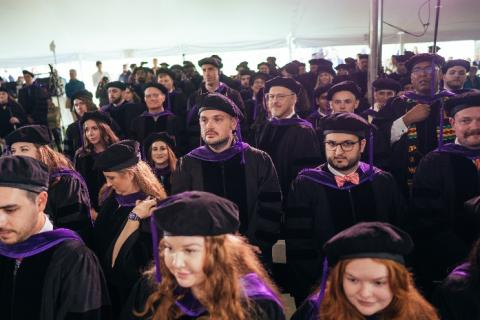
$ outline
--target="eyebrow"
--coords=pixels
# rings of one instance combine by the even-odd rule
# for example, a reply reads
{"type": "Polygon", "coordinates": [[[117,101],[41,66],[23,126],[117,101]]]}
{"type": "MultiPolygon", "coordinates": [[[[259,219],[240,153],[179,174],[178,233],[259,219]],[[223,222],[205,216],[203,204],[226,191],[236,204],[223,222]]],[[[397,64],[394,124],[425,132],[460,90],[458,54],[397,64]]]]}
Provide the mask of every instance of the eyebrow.
{"type": "MultiPolygon", "coordinates": [[[[375,281],[384,280],[388,278],[388,275],[386,275],[384,276],[368,280],[371,281],[375,281]]],[[[351,274],[352,273],[346,272],[345,273],[345,274],[351,277],[356,278],[360,278],[356,276],[351,274]]]]}
{"type": "Polygon", "coordinates": [[[8,205],[0,206],[0,210],[3,209],[13,209],[19,207],[19,205],[17,204],[6,204],[8,205]]]}
{"type": "MultiPolygon", "coordinates": [[[[181,245],[181,247],[185,248],[186,247],[196,246],[200,247],[202,245],[195,243],[189,243],[181,245]]],[[[165,245],[172,246],[172,244],[168,243],[170,242],[165,241],[165,245]]]]}

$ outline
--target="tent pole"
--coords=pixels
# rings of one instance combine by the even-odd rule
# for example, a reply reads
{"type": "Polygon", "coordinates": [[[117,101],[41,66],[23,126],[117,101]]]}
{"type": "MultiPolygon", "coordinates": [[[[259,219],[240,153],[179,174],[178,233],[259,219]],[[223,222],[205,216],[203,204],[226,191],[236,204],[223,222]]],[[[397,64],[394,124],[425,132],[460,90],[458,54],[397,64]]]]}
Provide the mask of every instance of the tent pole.
{"type": "Polygon", "coordinates": [[[370,0],[370,35],[369,33],[370,45],[369,65],[368,72],[368,97],[370,104],[373,104],[373,94],[371,86],[371,83],[376,79],[379,72],[379,68],[381,67],[382,55],[382,32],[383,10],[383,0],[370,0]]]}

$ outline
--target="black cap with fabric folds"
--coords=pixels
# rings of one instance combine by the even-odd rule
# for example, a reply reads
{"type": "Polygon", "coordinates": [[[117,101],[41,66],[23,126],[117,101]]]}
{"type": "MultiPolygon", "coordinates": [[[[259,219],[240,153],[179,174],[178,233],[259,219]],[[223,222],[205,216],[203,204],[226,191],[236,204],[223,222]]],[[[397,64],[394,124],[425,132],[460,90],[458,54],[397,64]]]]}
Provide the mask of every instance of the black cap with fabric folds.
{"type": "Polygon", "coordinates": [[[376,128],[362,117],[354,113],[344,112],[327,115],[324,119],[323,130],[324,135],[331,133],[343,133],[352,134],[357,136],[361,138],[364,138],[369,130],[376,128]]]}
{"type": "Polygon", "coordinates": [[[239,228],[239,210],[236,204],[229,200],[207,192],[194,191],[190,191],[171,196],[159,203],[152,215],[156,228],[165,235],[180,236],[214,236],[226,234],[233,234],[237,232],[239,228]]]}
{"type": "Polygon", "coordinates": [[[238,117],[238,118],[242,117],[242,113],[233,101],[227,97],[221,94],[217,93],[210,93],[204,98],[198,112],[199,116],[203,111],[210,110],[219,110],[224,112],[234,117],[238,117]]]}
{"type": "Polygon", "coordinates": [[[164,74],[168,75],[172,80],[175,80],[175,73],[171,70],[167,68],[159,68],[157,71],[157,75],[164,74]]]}
{"type": "Polygon", "coordinates": [[[117,88],[123,91],[124,90],[126,90],[127,86],[128,85],[120,81],[113,81],[111,82],[110,82],[105,85],[105,89],[112,88],[117,88]]]}
{"type": "Polygon", "coordinates": [[[36,193],[44,191],[48,191],[49,177],[49,172],[47,166],[41,162],[33,158],[25,156],[5,156],[0,158],[0,186],[20,189],[36,193]]]}
{"type": "Polygon", "coordinates": [[[166,96],[168,95],[168,91],[165,86],[162,85],[162,84],[151,82],[152,83],[148,83],[145,85],[143,90],[145,91],[146,89],[151,87],[156,88],[159,90],[166,96]]]}
{"type": "Polygon", "coordinates": [[[394,93],[398,93],[401,89],[400,83],[399,82],[389,78],[379,78],[372,82],[372,86],[373,86],[375,90],[392,90],[396,92],[394,93]]]}
{"type": "Polygon", "coordinates": [[[266,81],[270,78],[269,77],[267,74],[260,72],[256,72],[258,73],[253,73],[251,79],[252,84],[257,78],[260,78],[264,80],[265,81],[266,81]]]}
{"type": "Polygon", "coordinates": [[[42,125],[27,125],[29,126],[24,126],[12,132],[4,138],[8,147],[17,142],[25,142],[37,144],[42,145],[47,145],[51,143],[51,139],[49,131],[47,127],[42,125]]]}
{"type": "Polygon", "coordinates": [[[218,59],[214,57],[207,57],[198,61],[198,65],[201,67],[206,64],[209,64],[214,66],[218,69],[221,69],[223,66],[222,62],[218,59]]]}
{"type": "Polygon", "coordinates": [[[336,74],[332,67],[333,66],[319,65],[317,69],[317,73],[326,72],[332,75],[333,76],[337,75],[336,74]]]}
{"type": "Polygon", "coordinates": [[[265,65],[269,67],[270,69],[270,65],[266,62],[259,62],[261,63],[257,64],[257,69],[259,69],[261,65],[265,65]]]}
{"type": "Polygon", "coordinates": [[[31,77],[35,77],[35,75],[31,72],[27,70],[22,70],[22,74],[25,75],[27,74],[31,76],[31,77]]]}
{"type": "Polygon", "coordinates": [[[476,91],[467,92],[462,94],[457,95],[450,98],[444,103],[444,107],[448,117],[453,117],[458,112],[465,109],[472,107],[480,107],[480,91],[476,90],[476,91]]]}
{"type": "Polygon", "coordinates": [[[111,117],[107,113],[100,111],[93,111],[89,112],[85,112],[80,121],[82,127],[87,120],[93,120],[98,122],[102,122],[110,126],[112,125],[112,121],[111,117]]]}
{"type": "Polygon", "coordinates": [[[333,63],[330,61],[323,58],[315,58],[308,61],[310,65],[327,66],[333,67],[333,63]]]}
{"type": "Polygon", "coordinates": [[[361,96],[361,91],[359,87],[355,82],[351,81],[343,81],[332,86],[328,91],[327,99],[330,101],[332,100],[334,94],[341,91],[348,91],[352,93],[357,98],[355,99],[360,99],[362,95],[361,96]]]}
{"type": "Polygon", "coordinates": [[[72,96],[72,101],[76,99],[84,99],[91,100],[93,99],[93,95],[90,91],[86,90],[78,90],[80,91],[76,91],[72,96]]]}
{"type": "Polygon", "coordinates": [[[323,250],[328,260],[330,266],[334,266],[339,261],[344,259],[367,258],[376,258],[393,260],[404,265],[404,256],[408,254],[412,251],[414,245],[412,240],[408,233],[388,223],[376,222],[363,222],[346,229],[332,237],[324,246],[323,250]]]}
{"type": "Polygon", "coordinates": [[[455,60],[450,60],[445,63],[442,68],[442,71],[444,74],[447,73],[448,69],[449,69],[455,66],[460,66],[465,68],[467,72],[470,70],[470,62],[466,60],[462,59],[453,59],[455,60]]]}
{"type": "Polygon", "coordinates": [[[139,162],[139,142],[132,140],[124,140],[113,144],[108,147],[104,152],[100,153],[94,164],[94,168],[106,172],[112,172],[117,171],[131,167],[135,165],[139,162]]]}
{"type": "Polygon", "coordinates": [[[325,85],[327,86],[318,87],[318,88],[314,90],[314,96],[315,100],[317,98],[328,91],[331,87],[331,85],[325,85]]]}
{"type": "Polygon", "coordinates": [[[348,64],[342,63],[344,64],[339,64],[335,67],[335,71],[336,69],[337,71],[341,69],[348,70],[350,69],[350,66],[348,64]]]}
{"type": "Polygon", "coordinates": [[[7,87],[2,85],[1,87],[0,85],[0,92],[4,92],[9,93],[8,89],[7,88],[7,87]]]}
{"type": "Polygon", "coordinates": [[[287,88],[297,95],[299,94],[302,87],[300,83],[291,78],[281,77],[276,77],[266,82],[264,92],[269,92],[270,88],[275,86],[279,86],[287,88]]]}
{"type": "Polygon", "coordinates": [[[176,145],[176,141],[175,137],[170,135],[166,132],[154,132],[149,135],[145,138],[143,142],[144,154],[148,154],[147,153],[153,143],[158,141],[162,141],[167,144],[169,148],[173,151],[175,151],[176,145]]]}
{"type": "Polygon", "coordinates": [[[405,64],[409,72],[411,72],[414,66],[419,63],[427,61],[428,62],[432,62],[433,60],[433,63],[441,68],[444,65],[445,61],[443,57],[437,54],[431,53],[420,53],[422,54],[417,54],[409,58],[405,64]]]}
{"type": "Polygon", "coordinates": [[[358,59],[367,59],[369,58],[369,54],[365,54],[359,53],[357,55],[358,59]]]}

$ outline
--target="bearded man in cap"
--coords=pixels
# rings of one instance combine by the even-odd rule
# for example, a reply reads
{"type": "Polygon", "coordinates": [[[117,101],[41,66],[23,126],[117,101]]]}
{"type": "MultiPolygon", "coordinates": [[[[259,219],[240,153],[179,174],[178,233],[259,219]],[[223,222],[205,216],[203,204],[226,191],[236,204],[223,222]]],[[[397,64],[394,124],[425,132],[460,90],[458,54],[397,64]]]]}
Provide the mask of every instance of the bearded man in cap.
{"type": "Polygon", "coordinates": [[[478,216],[467,212],[464,205],[466,201],[477,196],[480,192],[479,174],[480,162],[480,92],[468,92],[449,99],[445,104],[445,109],[456,138],[454,143],[445,144],[429,153],[421,160],[414,177],[412,192],[412,201],[414,209],[411,216],[412,235],[416,236],[415,272],[425,290],[430,294],[434,286],[434,282],[440,281],[446,276],[448,271],[466,258],[471,247],[478,237],[480,228],[480,220],[478,216]]]}
{"type": "Polygon", "coordinates": [[[311,285],[317,282],[321,274],[323,257],[319,254],[324,243],[335,234],[359,222],[366,221],[382,221],[397,224],[402,223],[405,206],[392,175],[373,166],[360,161],[361,157],[366,145],[366,139],[372,129],[371,125],[361,117],[353,113],[343,112],[330,115],[324,118],[323,128],[325,153],[327,161],[318,167],[301,171],[293,182],[288,196],[285,225],[286,253],[292,281],[290,289],[298,305],[309,294],[311,285]]]}
{"type": "Polygon", "coordinates": [[[184,122],[186,121],[187,107],[187,97],[181,88],[177,87],[177,80],[175,72],[170,69],[166,68],[160,68],[157,72],[157,82],[163,85],[167,89],[168,93],[166,100],[166,109],[172,112],[184,122]]]}
{"type": "Polygon", "coordinates": [[[218,93],[211,93],[206,96],[199,111],[201,135],[205,145],[195,149],[180,159],[172,176],[172,194],[193,190],[210,192],[231,200],[238,205],[240,212],[240,232],[248,238],[250,243],[260,248],[262,260],[267,264],[272,263],[272,247],[278,238],[280,232],[281,206],[281,191],[275,168],[270,157],[266,152],[253,148],[240,140],[236,134],[238,129],[240,112],[232,100],[218,93]]]}
{"type": "Polygon", "coordinates": [[[0,85],[0,139],[3,140],[7,135],[15,130],[19,127],[28,123],[27,116],[25,112],[21,106],[14,100],[10,96],[6,87],[0,85]]]}
{"type": "Polygon", "coordinates": [[[470,62],[462,59],[448,60],[442,68],[442,74],[443,85],[445,89],[453,92],[457,94],[469,91],[471,90],[463,88],[467,78],[467,74],[470,69],[470,62]]]}
{"type": "Polygon", "coordinates": [[[43,88],[34,80],[35,76],[32,72],[25,70],[22,71],[25,83],[19,91],[18,94],[18,101],[25,111],[27,115],[28,120],[30,124],[38,124],[48,126],[47,116],[48,114],[48,101],[49,96],[45,88],[43,88]]]}

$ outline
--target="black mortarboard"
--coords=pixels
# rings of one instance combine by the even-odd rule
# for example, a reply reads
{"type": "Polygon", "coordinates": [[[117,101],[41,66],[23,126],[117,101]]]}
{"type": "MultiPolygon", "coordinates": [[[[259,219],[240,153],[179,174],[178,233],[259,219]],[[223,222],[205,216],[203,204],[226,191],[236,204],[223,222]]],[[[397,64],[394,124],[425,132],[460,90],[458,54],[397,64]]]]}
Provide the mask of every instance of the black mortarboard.
{"type": "Polygon", "coordinates": [[[159,68],[157,71],[158,76],[160,74],[165,74],[169,76],[172,80],[175,80],[175,75],[173,71],[167,68],[159,68]]]}
{"type": "Polygon", "coordinates": [[[153,143],[158,141],[162,141],[167,144],[172,151],[175,151],[176,143],[175,137],[170,135],[166,132],[154,132],[149,135],[145,138],[143,142],[144,154],[146,155],[148,151],[153,143]]]}
{"type": "Polygon", "coordinates": [[[265,65],[269,67],[270,69],[270,65],[266,62],[261,62],[257,65],[257,69],[259,69],[261,65],[265,65]]]}
{"type": "Polygon", "coordinates": [[[270,88],[275,86],[279,86],[287,88],[297,95],[300,93],[301,88],[302,88],[300,83],[291,78],[281,77],[278,76],[266,82],[264,92],[269,92],[270,88]]]}
{"type": "Polygon", "coordinates": [[[442,68],[442,71],[444,74],[447,73],[448,69],[455,66],[460,66],[465,68],[467,72],[470,70],[470,62],[466,60],[460,59],[453,59],[455,60],[450,60],[445,63],[442,68]]]}
{"type": "Polygon", "coordinates": [[[352,93],[353,93],[356,98],[356,99],[360,99],[362,95],[361,96],[361,91],[357,84],[354,83],[356,82],[350,81],[343,81],[332,86],[328,91],[327,99],[330,101],[332,100],[333,96],[336,92],[344,91],[348,91],[352,93]]]}
{"type": "Polygon", "coordinates": [[[107,113],[100,111],[92,111],[90,112],[85,112],[82,117],[80,121],[81,123],[82,128],[87,120],[92,120],[102,122],[110,126],[112,125],[112,121],[111,117],[107,113]]]}
{"type": "Polygon", "coordinates": [[[0,186],[20,189],[36,193],[44,191],[48,191],[49,175],[48,167],[40,161],[37,160],[31,157],[23,156],[5,156],[0,158],[0,186]]]}
{"type": "Polygon", "coordinates": [[[446,109],[447,116],[452,117],[458,112],[464,109],[472,107],[480,107],[480,91],[472,91],[468,92],[454,96],[450,98],[445,101],[444,105],[445,111],[446,109]]]}
{"type": "Polygon", "coordinates": [[[379,78],[372,82],[372,84],[373,88],[378,91],[379,90],[392,90],[396,93],[398,93],[401,89],[400,83],[392,79],[388,78],[379,78]]]}
{"type": "Polygon", "coordinates": [[[163,85],[158,83],[150,82],[145,85],[143,90],[145,91],[146,89],[151,87],[156,88],[159,90],[166,96],[168,95],[168,90],[163,85]]]}
{"type": "Polygon", "coordinates": [[[120,89],[121,91],[126,90],[127,86],[126,84],[120,81],[114,81],[110,82],[105,85],[105,89],[107,89],[111,87],[120,89]]]}
{"type": "Polygon", "coordinates": [[[412,69],[417,63],[424,62],[424,61],[431,62],[433,61],[434,64],[440,67],[442,67],[443,66],[445,62],[444,58],[439,55],[431,53],[420,53],[422,54],[417,54],[409,58],[405,64],[410,73],[412,69]]]}
{"type": "Polygon", "coordinates": [[[22,70],[22,74],[24,75],[27,74],[31,76],[31,77],[35,77],[35,75],[31,72],[27,70],[22,70]]]}
{"type": "Polygon", "coordinates": [[[394,226],[387,223],[377,222],[363,222],[346,229],[332,237],[324,246],[323,250],[331,266],[335,265],[338,261],[344,259],[367,258],[376,258],[393,260],[404,265],[404,256],[410,253],[413,248],[413,242],[410,236],[404,231],[394,226]]]}
{"type": "Polygon", "coordinates": [[[224,112],[234,117],[241,117],[241,112],[233,101],[227,97],[221,94],[217,93],[209,93],[203,100],[198,112],[199,116],[204,110],[219,110],[224,112]]]}
{"type": "Polygon", "coordinates": [[[214,236],[226,234],[233,234],[237,232],[239,227],[239,210],[236,204],[229,200],[207,192],[194,191],[190,191],[171,196],[161,202],[152,214],[153,221],[156,228],[165,235],[182,236],[214,236]]]}
{"type": "Polygon", "coordinates": [[[6,144],[9,146],[17,142],[25,142],[37,144],[42,145],[47,145],[51,143],[51,139],[49,131],[47,127],[42,125],[27,125],[29,126],[24,126],[17,129],[5,137],[6,144]]]}
{"type": "Polygon", "coordinates": [[[76,99],[83,99],[81,98],[88,100],[92,100],[93,98],[93,94],[87,90],[82,89],[75,92],[72,96],[72,101],[76,99]]]}
{"type": "Polygon", "coordinates": [[[323,130],[323,134],[326,135],[332,133],[343,133],[352,134],[362,138],[366,137],[368,131],[374,128],[369,122],[362,117],[354,113],[346,112],[339,113],[334,113],[329,115],[324,118],[323,130]]]}
{"type": "Polygon", "coordinates": [[[319,65],[317,69],[317,73],[326,72],[332,75],[333,76],[337,75],[336,74],[332,67],[332,66],[323,65],[319,65]]]}
{"type": "Polygon", "coordinates": [[[209,64],[214,66],[218,69],[220,69],[224,66],[223,65],[220,60],[216,59],[218,58],[211,57],[207,57],[198,61],[198,65],[201,67],[206,64],[209,64]]]}
{"type": "Polygon", "coordinates": [[[94,168],[105,172],[109,172],[118,171],[131,167],[135,165],[139,162],[139,143],[133,140],[125,140],[117,142],[111,145],[104,151],[100,153],[94,164],[94,168]]]}
{"type": "Polygon", "coordinates": [[[314,96],[315,100],[317,98],[328,91],[331,87],[331,85],[325,85],[327,86],[318,87],[318,88],[314,90],[314,96]]]}
{"type": "Polygon", "coordinates": [[[344,63],[343,64],[339,64],[335,67],[335,71],[336,69],[337,71],[341,69],[348,70],[350,69],[350,66],[348,64],[344,63]]]}

